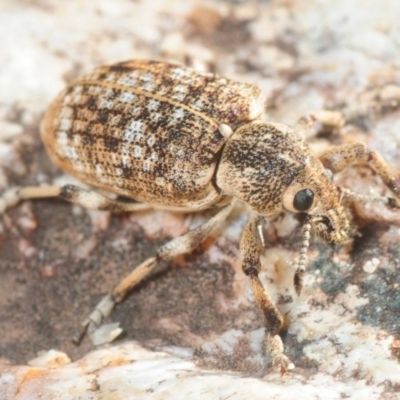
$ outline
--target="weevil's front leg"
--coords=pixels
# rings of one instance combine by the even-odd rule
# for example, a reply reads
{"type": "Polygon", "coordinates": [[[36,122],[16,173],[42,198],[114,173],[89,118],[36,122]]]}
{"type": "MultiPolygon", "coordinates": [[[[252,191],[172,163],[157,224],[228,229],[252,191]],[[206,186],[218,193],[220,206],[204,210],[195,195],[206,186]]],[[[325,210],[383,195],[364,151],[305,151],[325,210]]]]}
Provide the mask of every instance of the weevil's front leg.
{"type": "Polygon", "coordinates": [[[240,249],[242,257],[242,268],[245,274],[249,277],[252,290],[257,303],[266,320],[267,334],[267,351],[271,354],[274,366],[280,369],[282,374],[293,368],[294,366],[288,358],[283,354],[283,344],[279,332],[283,323],[283,319],[278,310],[265,290],[258,276],[261,267],[260,260],[260,255],[263,248],[258,230],[258,221],[259,217],[253,216],[246,226],[243,232],[240,243],[240,249]]]}
{"type": "Polygon", "coordinates": [[[371,151],[362,143],[349,144],[337,146],[329,150],[320,157],[321,162],[334,173],[340,172],[349,165],[359,163],[368,163],[381,178],[386,186],[394,193],[397,198],[374,196],[365,196],[354,193],[348,189],[344,189],[343,193],[347,196],[356,200],[368,202],[382,202],[390,208],[400,208],[400,172],[391,169],[378,153],[371,151]]]}
{"type": "Polygon", "coordinates": [[[86,330],[90,333],[95,331],[100,324],[103,318],[107,317],[118,302],[122,301],[126,294],[142,280],[147,275],[151,272],[160,261],[166,261],[174,259],[175,257],[189,252],[193,250],[202,242],[206,239],[218,224],[226,219],[233,207],[235,201],[233,201],[223,208],[213,217],[198,227],[174,239],[160,247],[155,257],[152,257],[146,260],[136,268],[115,287],[112,293],[104,297],[98,304],[83,324],[84,329],[80,336],[74,341],[79,343],[86,330]]]}
{"type": "Polygon", "coordinates": [[[81,188],[70,184],[62,186],[38,187],[18,187],[7,190],[0,198],[0,215],[7,209],[15,205],[23,200],[58,197],[76,204],[78,204],[85,208],[100,210],[104,210],[116,212],[126,212],[146,210],[151,208],[150,206],[142,203],[126,202],[110,199],[103,195],[93,190],[81,188]]]}

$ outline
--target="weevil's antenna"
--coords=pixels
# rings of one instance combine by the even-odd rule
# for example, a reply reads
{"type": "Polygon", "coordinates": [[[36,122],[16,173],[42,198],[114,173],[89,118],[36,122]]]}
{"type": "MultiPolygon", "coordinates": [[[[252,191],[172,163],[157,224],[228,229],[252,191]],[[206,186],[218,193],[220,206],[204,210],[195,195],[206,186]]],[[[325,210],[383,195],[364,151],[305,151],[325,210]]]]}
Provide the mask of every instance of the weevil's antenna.
{"type": "Polygon", "coordinates": [[[356,193],[347,188],[341,188],[343,196],[348,198],[352,200],[367,203],[381,203],[389,208],[394,209],[400,209],[400,202],[396,198],[392,197],[381,196],[369,195],[365,195],[356,193]]]}
{"type": "Polygon", "coordinates": [[[307,216],[303,226],[302,241],[299,258],[298,265],[294,277],[294,284],[297,295],[300,296],[301,290],[302,290],[305,272],[307,257],[307,251],[309,247],[310,243],[311,218],[312,217],[307,216]]]}

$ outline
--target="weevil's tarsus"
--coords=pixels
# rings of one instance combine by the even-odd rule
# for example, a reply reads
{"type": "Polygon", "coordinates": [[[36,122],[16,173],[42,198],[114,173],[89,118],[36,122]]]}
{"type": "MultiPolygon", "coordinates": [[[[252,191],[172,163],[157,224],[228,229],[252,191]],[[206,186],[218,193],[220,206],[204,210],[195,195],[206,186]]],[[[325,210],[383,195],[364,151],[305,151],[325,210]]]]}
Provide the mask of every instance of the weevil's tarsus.
{"type": "Polygon", "coordinates": [[[59,196],[60,192],[60,188],[55,186],[48,187],[16,187],[9,189],[4,192],[0,198],[0,214],[4,213],[7,209],[12,207],[24,200],[46,198],[55,197],[59,196]]]}
{"type": "MultiPolygon", "coordinates": [[[[72,341],[74,344],[79,345],[87,332],[91,338],[99,327],[103,319],[108,317],[111,313],[114,307],[115,303],[112,295],[108,294],[102,298],[102,299],[88,317],[82,324],[82,328],[79,333],[80,334],[75,335],[72,341]]],[[[118,336],[117,334],[114,338],[118,336]]]]}
{"type": "Polygon", "coordinates": [[[303,137],[313,136],[321,131],[339,131],[344,125],[346,121],[342,113],[338,111],[321,110],[310,113],[304,116],[299,119],[294,129],[299,134],[303,137]]]}
{"type": "Polygon", "coordinates": [[[8,190],[4,192],[0,198],[0,214],[3,214],[7,209],[12,207],[19,203],[21,199],[19,195],[20,188],[19,187],[15,187],[15,188],[8,189],[8,190]]]}
{"type": "Polygon", "coordinates": [[[267,333],[266,337],[267,345],[267,352],[271,355],[273,362],[272,360],[273,367],[283,375],[289,371],[295,368],[295,366],[288,357],[284,355],[284,348],[282,340],[278,334],[273,336],[267,333]]]}
{"type": "Polygon", "coordinates": [[[322,125],[325,129],[338,130],[342,128],[345,124],[346,120],[341,111],[337,111],[329,110],[320,110],[314,112],[311,114],[315,120],[317,122],[322,125]]]}
{"type": "Polygon", "coordinates": [[[92,343],[96,346],[109,343],[115,340],[123,331],[118,322],[112,323],[102,325],[97,329],[92,332],[88,332],[92,343]]]}
{"type": "Polygon", "coordinates": [[[219,212],[207,221],[198,227],[176,238],[165,244],[158,249],[156,257],[149,258],[137,267],[116,286],[112,293],[105,296],[98,304],[90,315],[82,324],[84,331],[88,330],[89,336],[98,329],[103,319],[109,316],[115,305],[123,300],[127,293],[132,289],[154,269],[159,262],[171,260],[177,256],[188,253],[193,250],[209,236],[219,223],[225,220],[232,210],[235,202],[233,200],[230,204],[219,210],[219,212]]]}
{"type": "Polygon", "coordinates": [[[307,218],[303,226],[302,239],[302,244],[300,250],[299,261],[295,272],[294,279],[294,285],[297,295],[300,296],[303,286],[304,279],[306,267],[307,257],[307,251],[309,247],[310,243],[311,217],[307,217],[307,218]]]}
{"type": "Polygon", "coordinates": [[[374,117],[378,115],[382,115],[385,113],[394,111],[399,107],[400,101],[400,86],[395,84],[388,84],[382,87],[368,91],[362,94],[360,100],[344,108],[342,112],[347,122],[352,122],[360,119],[374,117]]]}
{"type": "MultiPolygon", "coordinates": [[[[83,323],[83,327],[84,326],[89,322],[93,325],[98,326],[100,325],[103,319],[108,317],[111,313],[114,307],[115,303],[114,297],[112,295],[108,294],[108,295],[104,296],[90,315],[89,314],[88,320],[83,323]]],[[[91,330],[89,326],[89,331],[91,330]]]]}

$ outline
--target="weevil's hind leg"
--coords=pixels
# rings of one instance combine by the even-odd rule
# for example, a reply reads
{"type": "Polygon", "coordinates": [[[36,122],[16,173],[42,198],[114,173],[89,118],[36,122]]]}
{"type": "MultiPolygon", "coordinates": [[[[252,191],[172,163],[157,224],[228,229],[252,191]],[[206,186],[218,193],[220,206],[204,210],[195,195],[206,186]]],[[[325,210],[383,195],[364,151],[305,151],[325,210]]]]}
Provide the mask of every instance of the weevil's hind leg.
{"type": "Polygon", "coordinates": [[[391,208],[400,209],[400,172],[392,169],[388,165],[378,153],[371,151],[362,143],[355,143],[337,146],[329,150],[322,155],[320,159],[324,166],[334,173],[340,172],[349,165],[359,163],[366,163],[370,165],[381,178],[386,186],[394,193],[397,198],[376,196],[365,196],[354,193],[348,189],[343,190],[344,195],[359,201],[372,202],[381,202],[391,208]]]}
{"type": "Polygon", "coordinates": [[[83,323],[83,330],[79,336],[74,341],[79,343],[87,329],[91,333],[95,331],[101,323],[102,319],[109,315],[116,304],[120,302],[130,290],[134,287],[147,275],[151,272],[160,261],[166,261],[174,259],[175,257],[189,252],[193,250],[210,235],[213,230],[220,222],[224,221],[232,210],[234,203],[233,201],[223,208],[213,217],[198,227],[174,239],[160,247],[155,257],[150,258],[146,260],[136,268],[115,287],[112,293],[104,297],[97,305],[94,310],[83,323]]]}
{"type": "Polygon", "coordinates": [[[260,260],[260,255],[263,248],[258,230],[258,224],[259,217],[254,216],[250,219],[243,232],[240,243],[240,249],[242,257],[242,268],[244,273],[249,277],[252,290],[258,306],[266,319],[267,337],[267,349],[272,357],[273,365],[279,369],[282,374],[295,367],[284,353],[283,344],[279,332],[283,323],[283,319],[278,310],[265,290],[258,276],[261,267],[260,260]]]}
{"type": "Polygon", "coordinates": [[[126,202],[110,199],[94,190],[84,189],[74,185],[69,184],[62,186],[38,187],[18,187],[7,190],[0,198],[0,215],[9,208],[24,200],[46,198],[57,197],[79,205],[85,208],[100,210],[104,210],[116,212],[126,212],[146,210],[152,208],[144,203],[126,202]]]}

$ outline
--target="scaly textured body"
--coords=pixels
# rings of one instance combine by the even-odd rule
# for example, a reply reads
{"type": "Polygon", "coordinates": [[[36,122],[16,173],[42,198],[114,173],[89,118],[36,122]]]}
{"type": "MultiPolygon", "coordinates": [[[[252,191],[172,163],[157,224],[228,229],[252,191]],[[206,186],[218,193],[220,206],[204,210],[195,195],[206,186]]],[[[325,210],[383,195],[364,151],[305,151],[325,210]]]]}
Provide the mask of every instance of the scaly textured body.
{"type": "Polygon", "coordinates": [[[67,172],[90,185],[149,204],[165,208],[202,209],[218,201],[222,194],[213,179],[225,140],[219,129],[220,124],[228,124],[233,128],[260,116],[264,109],[264,98],[259,89],[253,85],[232,81],[209,74],[195,72],[174,64],[146,61],[131,61],[97,69],[70,84],[53,103],[46,114],[42,126],[42,138],[54,163],[67,172]]]}
{"type": "MultiPolygon", "coordinates": [[[[123,195],[138,202],[128,202],[110,198],[92,189],[87,190],[74,185],[9,189],[0,200],[0,212],[24,199],[57,196],[85,207],[103,210],[127,212],[156,207],[186,211],[204,209],[214,205],[220,207],[215,215],[198,227],[161,246],[154,256],[141,263],[99,303],[83,324],[94,342],[98,343],[96,330],[103,318],[109,315],[115,305],[162,260],[166,261],[195,249],[232,210],[237,199],[251,206],[252,214],[243,232],[240,243],[243,271],[248,277],[256,301],[266,320],[267,346],[275,364],[283,373],[293,366],[284,353],[279,333],[284,320],[264,288],[258,275],[261,269],[260,258],[265,243],[260,227],[265,217],[272,218],[288,212],[306,214],[299,260],[294,279],[295,291],[301,294],[311,227],[322,240],[329,243],[339,243],[348,238],[350,227],[342,201],[344,197],[358,201],[382,202],[389,207],[400,209],[398,198],[359,195],[336,185],[331,176],[353,163],[369,163],[396,196],[400,197],[400,176],[387,165],[377,153],[368,150],[364,144],[357,143],[334,147],[317,159],[297,131],[280,124],[261,121],[265,102],[260,90],[254,86],[195,71],[169,63],[146,61],[132,61],[99,68],[71,83],[49,107],[42,124],[42,137],[50,157],[59,167],[92,187],[103,189],[115,195],[123,195]]],[[[335,113],[325,112],[313,116],[321,123],[341,127],[343,118],[335,113]]],[[[106,340],[111,340],[121,331],[111,328],[106,340]]]]}

